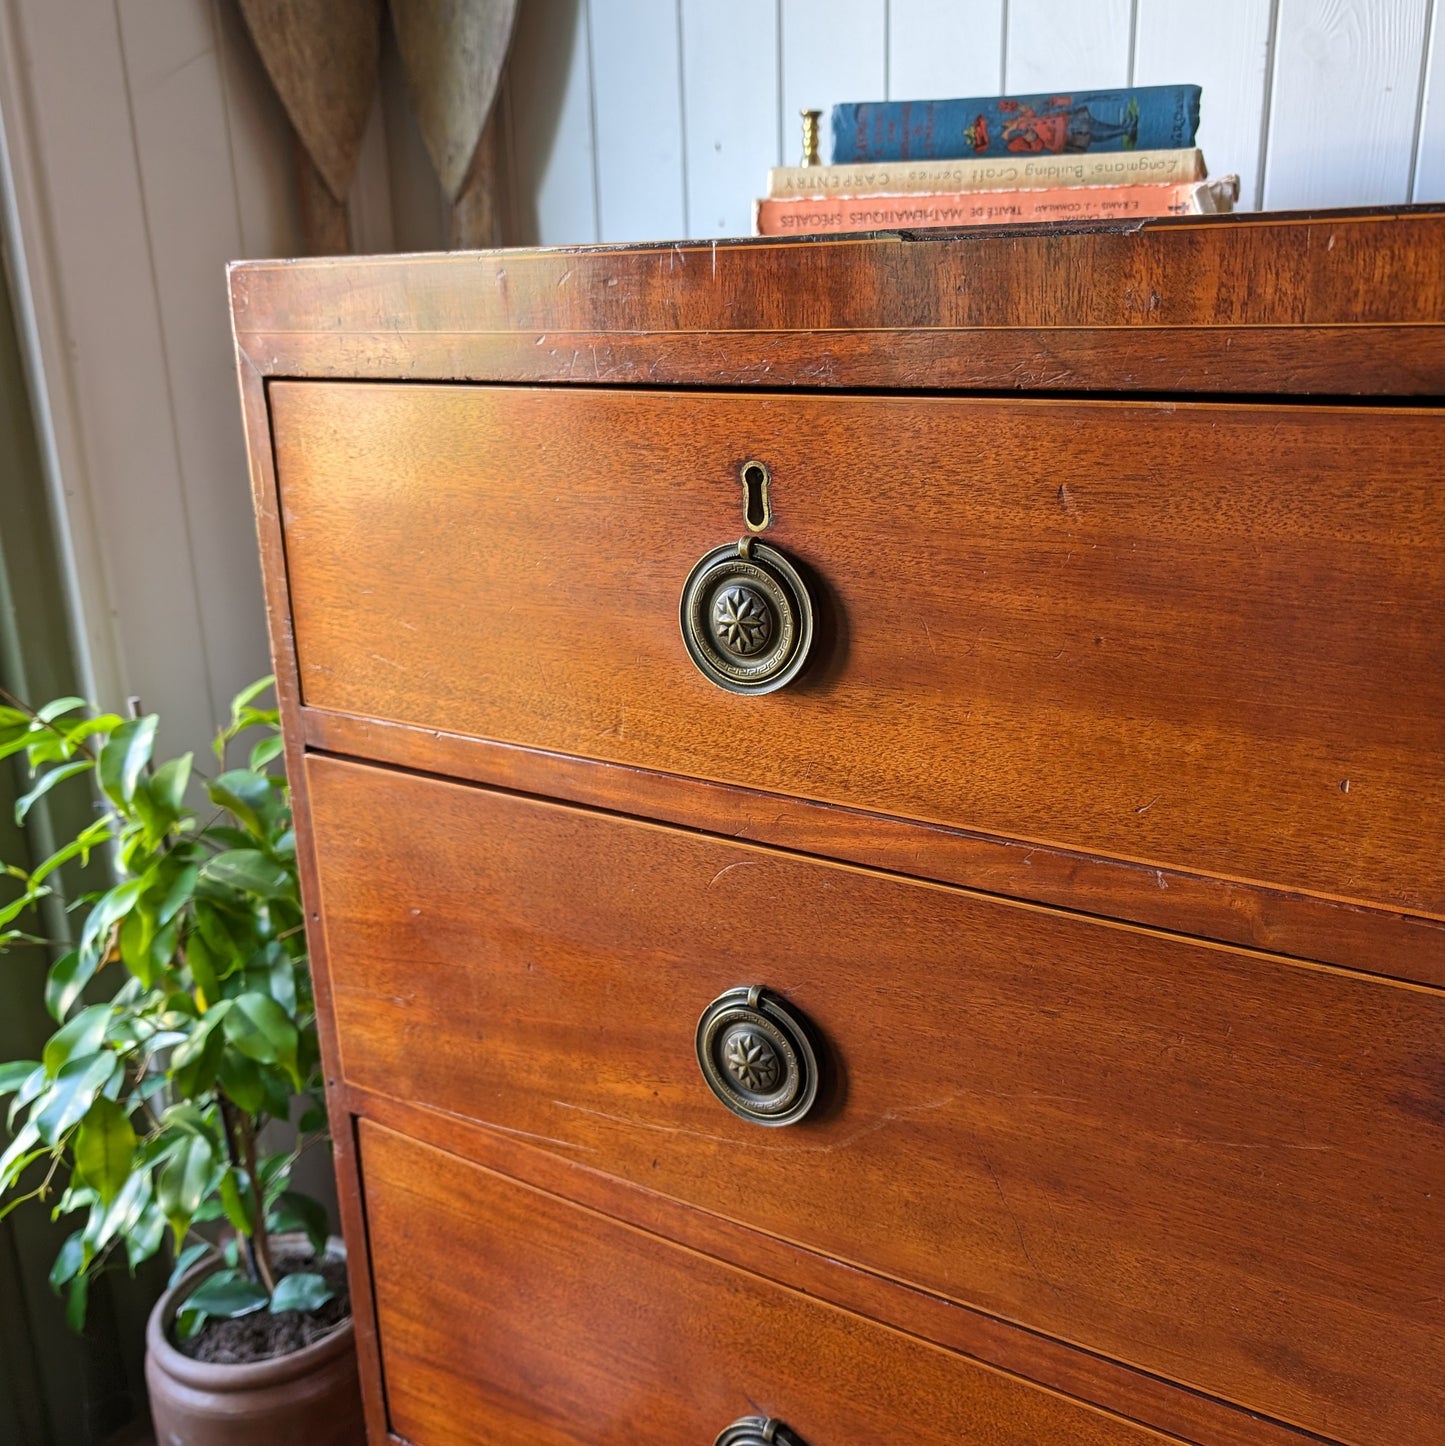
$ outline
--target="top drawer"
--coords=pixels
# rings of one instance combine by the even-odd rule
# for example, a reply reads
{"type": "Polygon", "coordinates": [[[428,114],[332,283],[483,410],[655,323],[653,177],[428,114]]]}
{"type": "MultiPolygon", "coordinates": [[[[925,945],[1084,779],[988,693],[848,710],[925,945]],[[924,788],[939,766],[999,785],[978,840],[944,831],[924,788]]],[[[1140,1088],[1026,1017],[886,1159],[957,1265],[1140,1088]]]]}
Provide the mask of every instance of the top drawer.
{"type": "Polygon", "coordinates": [[[1018,838],[1424,912],[1445,912],[1445,641],[1445,490],[1437,484],[1445,417],[1432,410],[714,394],[304,382],[271,384],[274,440],[303,702],[318,707],[735,783],[1018,838]],[[709,685],[690,663],[677,623],[680,589],[697,559],[744,533],[738,465],[752,456],[769,463],[774,525],[764,538],[805,569],[819,609],[814,657],[800,679],[770,696],[739,697],[709,685]]]}

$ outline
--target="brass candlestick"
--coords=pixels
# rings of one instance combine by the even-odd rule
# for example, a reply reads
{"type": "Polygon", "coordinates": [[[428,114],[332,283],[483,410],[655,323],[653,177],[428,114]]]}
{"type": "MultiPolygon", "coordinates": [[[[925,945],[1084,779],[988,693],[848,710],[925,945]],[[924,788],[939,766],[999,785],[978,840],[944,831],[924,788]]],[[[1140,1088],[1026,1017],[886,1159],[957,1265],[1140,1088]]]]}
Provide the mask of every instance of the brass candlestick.
{"type": "Polygon", "coordinates": [[[802,109],[800,113],[803,121],[803,152],[801,164],[805,167],[821,165],[819,150],[819,126],[821,111],[816,109],[802,109]]]}

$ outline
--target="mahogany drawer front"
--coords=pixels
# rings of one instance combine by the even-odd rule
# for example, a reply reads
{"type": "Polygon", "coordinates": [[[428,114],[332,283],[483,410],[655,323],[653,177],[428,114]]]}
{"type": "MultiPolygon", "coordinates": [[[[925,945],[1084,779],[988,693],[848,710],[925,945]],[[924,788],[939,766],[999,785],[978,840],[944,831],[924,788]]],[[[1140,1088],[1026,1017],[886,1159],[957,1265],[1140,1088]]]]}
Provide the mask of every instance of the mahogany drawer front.
{"type": "Polygon", "coordinates": [[[312,706],[734,783],[1079,850],[1425,912],[1445,913],[1445,489],[1439,485],[1445,416],[1433,410],[875,397],[750,396],[546,388],[275,382],[269,392],[302,698],[312,706]],[[808,571],[819,603],[816,655],[801,679],[768,697],[735,697],[708,683],[690,663],[678,629],[679,594],[695,561],[744,531],[738,465],[752,455],[769,462],[775,526],[763,537],[808,571]]]}
{"type": "Polygon", "coordinates": [[[333,1004],[345,1077],[369,1089],[480,1120],[584,1164],[1334,1438],[1386,1446],[1427,1438],[1445,1411],[1445,1303],[1429,1275],[1445,1248],[1445,998],[1437,994],[699,835],[313,755],[307,766],[333,1004]],[[822,1108],[798,1125],[769,1130],[732,1117],[705,1088],[694,1057],[694,1025],[713,996],[744,984],[764,984],[813,1021],[832,1071],[822,1108]]]}
{"type": "Polygon", "coordinates": [[[703,1446],[737,1418],[768,1412],[786,1422],[811,1446],[893,1441],[984,1446],[1145,1446],[1164,1437],[549,1195],[363,1120],[358,1129],[380,1341],[392,1429],[416,1446],[473,1446],[477,1443],[703,1446]]]}

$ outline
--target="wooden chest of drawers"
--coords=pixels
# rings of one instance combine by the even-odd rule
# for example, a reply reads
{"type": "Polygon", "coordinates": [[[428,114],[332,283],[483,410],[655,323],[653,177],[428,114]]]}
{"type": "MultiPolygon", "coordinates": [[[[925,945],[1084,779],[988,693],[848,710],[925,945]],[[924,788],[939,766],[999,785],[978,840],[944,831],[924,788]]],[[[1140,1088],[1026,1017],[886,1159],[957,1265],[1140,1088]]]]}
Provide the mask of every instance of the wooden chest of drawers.
{"type": "Polygon", "coordinates": [[[440,1443],[1245,1443],[1445,1442],[1445,413],[1445,216],[1422,211],[1171,221],[1142,227],[238,265],[231,292],[276,663],[288,741],[372,1440],[440,1443]]]}

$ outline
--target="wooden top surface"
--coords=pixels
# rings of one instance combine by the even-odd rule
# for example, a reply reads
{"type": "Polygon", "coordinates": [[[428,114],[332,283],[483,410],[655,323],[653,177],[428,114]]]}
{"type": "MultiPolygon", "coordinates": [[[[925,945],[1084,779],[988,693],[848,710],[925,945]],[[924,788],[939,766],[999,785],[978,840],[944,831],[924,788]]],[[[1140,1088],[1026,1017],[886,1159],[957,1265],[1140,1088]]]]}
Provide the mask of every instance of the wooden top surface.
{"type": "Polygon", "coordinates": [[[230,273],[233,317],[242,360],[265,376],[756,386],[963,388],[1433,395],[1445,391],[1445,207],[1435,206],[876,234],[814,240],[794,238],[236,263],[230,273]]]}

